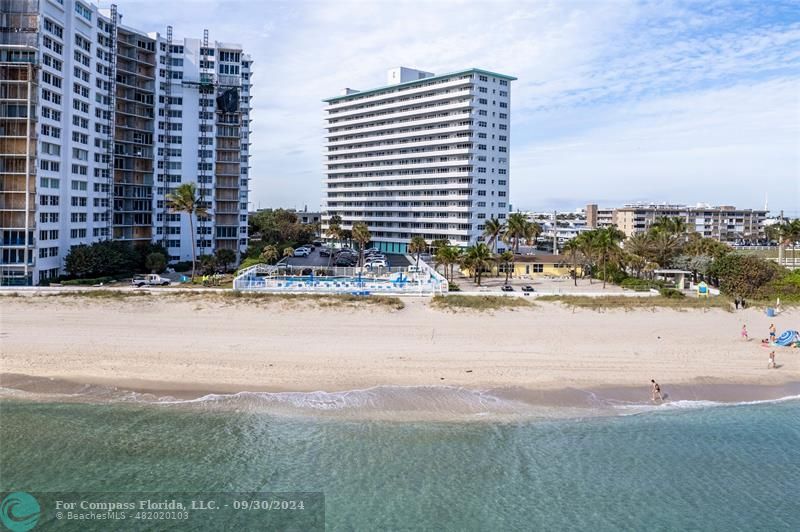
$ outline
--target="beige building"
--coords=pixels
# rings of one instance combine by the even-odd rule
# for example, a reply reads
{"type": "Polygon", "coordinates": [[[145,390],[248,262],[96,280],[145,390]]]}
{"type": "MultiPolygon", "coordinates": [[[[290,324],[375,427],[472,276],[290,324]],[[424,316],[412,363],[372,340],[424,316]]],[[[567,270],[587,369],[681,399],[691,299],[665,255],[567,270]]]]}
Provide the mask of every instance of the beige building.
{"type": "Polygon", "coordinates": [[[697,232],[704,237],[711,238],[724,242],[751,241],[765,238],[764,227],[767,210],[738,209],[732,206],[711,206],[703,203],[693,206],[670,204],[630,204],[616,209],[598,209],[596,205],[587,205],[587,225],[592,228],[614,225],[628,236],[647,231],[660,217],[676,217],[684,220],[689,231],[697,232]],[[589,219],[591,211],[593,218],[589,219]]]}

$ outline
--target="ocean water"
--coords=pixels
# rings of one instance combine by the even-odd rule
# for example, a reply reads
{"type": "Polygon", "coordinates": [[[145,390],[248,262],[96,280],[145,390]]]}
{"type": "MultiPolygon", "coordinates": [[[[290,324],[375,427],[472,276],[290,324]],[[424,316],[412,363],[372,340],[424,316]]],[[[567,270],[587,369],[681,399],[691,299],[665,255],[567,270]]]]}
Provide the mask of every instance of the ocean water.
{"type": "MultiPolygon", "coordinates": [[[[35,402],[6,398],[0,401],[0,491],[185,492],[323,492],[326,530],[800,530],[800,400],[726,406],[700,403],[620,415],[557,419],[483,420],[468,422],[370,420],[331,416],[276,414],[268,409],[237,407],[234,398],[223,408],[200,401],[173,404],[112,402],[101,403],[35,402]]],[[[219,524],[175,522],[150,529],[220,530],[219,524]]],[[[260,529],[262,516],[251,515],[235,529],[260,529]]],[[[114,530],[106,523],[79,523],[74,530],[114,530]]],[[[299,530],[312,527],[280,519],[269,526],[299,530]]]]}

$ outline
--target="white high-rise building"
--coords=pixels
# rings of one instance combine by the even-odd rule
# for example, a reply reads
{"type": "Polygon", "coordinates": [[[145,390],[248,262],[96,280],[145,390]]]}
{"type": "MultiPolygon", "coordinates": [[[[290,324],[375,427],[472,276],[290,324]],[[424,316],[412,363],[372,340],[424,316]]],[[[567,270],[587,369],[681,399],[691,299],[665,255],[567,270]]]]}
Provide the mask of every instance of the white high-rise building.
{"type": "Polygon", "coordinates": [[[0,37],[0,285],[35,285],[64,273],[64,260],[72,246],[112,239],[137,244],[160,243],[166,246],[170,261],[190,260],[192,237],[197,239],[199,255],[223,248],[241,252],[247,245],[248,158],[251,61],[239,45],[198,39],[172,40],[171,34],[147,33],[124,26],[115,5],[105,10],[78,0],[0,0],[3,16],[0,37]],[[194,224],[196,234],[191,236],[187,216],[168,212],[164,198],[174,187],[186,182],[196,182],[210,216],[194,224]]]}
{"type": "Polygon", "coordinates": [[[510,104],[510,84],[514,77],[474,68],[441,75],[400,67],[389,70],[386,86],[364,91],[345,89],[341,96],[326,99],[325,188],[323,229],[334,214],[342,218],[342,229],[351,229],[355,222],[366,222],[373,237],[373,245],[386,252],[404,253],[412,236],[421,235],[427,240],[448,239],[452,245],[467,246],[481,240],[485,221],[492,217],[504,219],[509,210],[510,104]]]}

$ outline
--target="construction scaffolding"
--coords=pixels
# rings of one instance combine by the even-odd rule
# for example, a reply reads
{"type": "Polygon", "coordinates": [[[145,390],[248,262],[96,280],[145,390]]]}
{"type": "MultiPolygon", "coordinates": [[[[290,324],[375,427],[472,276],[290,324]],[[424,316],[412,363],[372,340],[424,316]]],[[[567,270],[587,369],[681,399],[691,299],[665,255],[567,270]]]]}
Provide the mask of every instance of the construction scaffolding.
{"type": "Polygon", "coordinates": [[[116,106],[116,74],[117,32],[117,4],[112,4],[110,8],[110,23],[108,27],[108,69],[107,106],[106,125],[107,129],[106,152],[106,161],[107,165],[105,178],[106,206],[104,213],[106,223],[104,240],[112,239],[113,233],[114,206],[115,130],[116,106]]]}
{"type": "Polygon", "coordinates": [[[163,87],[163,93],[164,101],[163,105],[164,113],[164,134],[161,175],[162,188],[164,192],[161,207],[161,239],[163,247],[167,248],[169,209],[168,195],[170,190],[170,177],[169,173],[171,144],[171,131],[170,127],[171,119],[170,115],[172,99],[172,93],[171,89],[172,81],[172,51],[173,29],[171,25],[168,25],[166,33],[165,60],[165,68],[166,80],[163,87]]]}
{"type": "Polygon", "coordinates": [[[0,286],[32,285],[34,281],[33,270],[35,266],[36,190],[37,168],[36,164],[37,126],[38,63],[37,54],[39,31],[38,2],[22,0],[7,0],[2,2],[3,22],[0,27],[0,286]]]}

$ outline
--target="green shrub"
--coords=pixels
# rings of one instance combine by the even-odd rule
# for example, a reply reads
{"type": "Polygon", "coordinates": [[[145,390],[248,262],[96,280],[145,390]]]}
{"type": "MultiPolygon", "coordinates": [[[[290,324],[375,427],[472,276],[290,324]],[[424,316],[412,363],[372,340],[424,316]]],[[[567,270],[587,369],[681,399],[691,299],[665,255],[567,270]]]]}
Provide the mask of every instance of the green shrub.
{"type": "Polygon", "coordinates": [[[100,278],[84,279],[80,279],[66,280],[61,282],[61,284],[69,286],[91,286],[97,284],[107,284],[115,281],[114,277],[98,277],[100,278]]]}
{"type": "Polygon", "coordinates": [[[659,291],[661,296],[666,298],[673,299],[680,299],[685,297],[685,295],[682,291],[672,288],[661,288],[659,291]]]}
{"type": "Polygon", "coordinates": [[[192,266],[192,262],[190,261],[180,261],[182,262],[178,262],[171,266],[176,272],[187,272],[191,270],[192,266]]]}
{"type": "Polygon", "coordinates": [[[249,257],[244,259],[237,270],[237,272],[254,265],[264,263],[264,260],[257,257],[249,257]]]}
{"type": "Polygon", "coordinates": [[[456,292],[461,291],[461,290],[458,284],[451,282],[449,282],[448,285],[448,290],[451,292],[456,292]]]}

